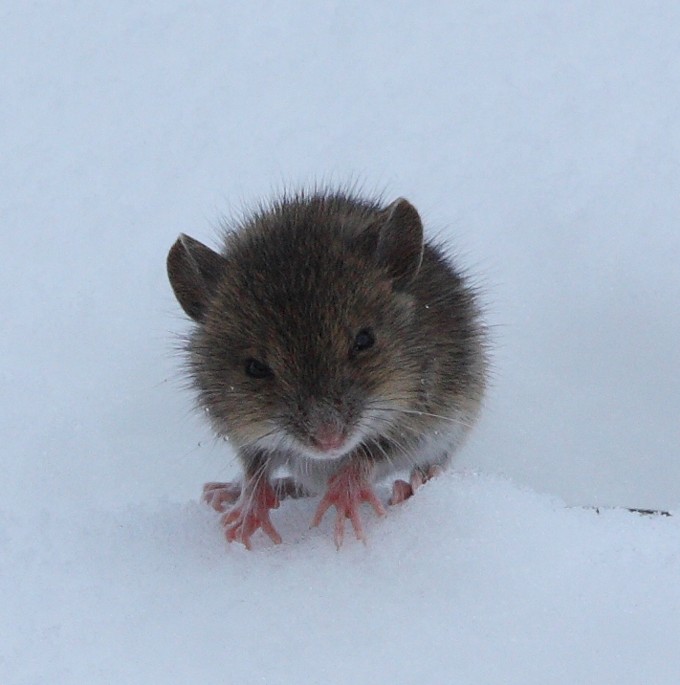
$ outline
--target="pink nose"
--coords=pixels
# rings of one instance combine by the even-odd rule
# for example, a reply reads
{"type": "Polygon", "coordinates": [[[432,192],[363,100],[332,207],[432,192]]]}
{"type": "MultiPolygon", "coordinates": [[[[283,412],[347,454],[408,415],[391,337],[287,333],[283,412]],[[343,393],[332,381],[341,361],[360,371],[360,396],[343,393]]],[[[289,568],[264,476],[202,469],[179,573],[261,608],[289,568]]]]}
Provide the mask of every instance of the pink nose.
{"type": "Polygon", "coordinates": [[[322,426],[317,431],[312,440],[315,446],[322,451],[328,451],[340,448],[345,442],[345,437],[341,431],[333,427],[326,426],[322,426]]]}

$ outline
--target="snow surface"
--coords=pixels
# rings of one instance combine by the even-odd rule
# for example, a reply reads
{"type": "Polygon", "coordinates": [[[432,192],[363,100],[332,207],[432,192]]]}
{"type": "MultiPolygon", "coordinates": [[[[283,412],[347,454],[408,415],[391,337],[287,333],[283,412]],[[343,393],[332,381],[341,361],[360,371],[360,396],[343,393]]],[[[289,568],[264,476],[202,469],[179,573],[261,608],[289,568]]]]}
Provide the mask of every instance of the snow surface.
{"type": "Polygon", "coordinates": [[[5,3],[0,10],[0,236],[3,333],[0,337],[0,684],[237,682],[241,683],[678,684],[680,674],[680,517],[641,517],[617,508],[597,513],[584,505],[680,509],[680,318],[680,5],[675,2],[474,2],[412,4],[389,2],[207,2],[5,3]],[[215,443],[182,387],[174,344],[186,326],[165,279],[164,255],[181,230],[211,244],[219,221],[281,188],[320,181],[358,180],[367,188],[407,197],[420,209],[430,232],[448,238],[484,285],[495,344],[495,379],[483,418],[455,470],[379,521],[366,511],[367,547],[351,539],[336,553],[328,526],[308,530],[315,501],[286,502],[273,516],[285,542],[276,548],[261,536],[253,553],[223,543],[214,515],[196,502],[201,484],[237,473],[229,446],[215,443]]]}

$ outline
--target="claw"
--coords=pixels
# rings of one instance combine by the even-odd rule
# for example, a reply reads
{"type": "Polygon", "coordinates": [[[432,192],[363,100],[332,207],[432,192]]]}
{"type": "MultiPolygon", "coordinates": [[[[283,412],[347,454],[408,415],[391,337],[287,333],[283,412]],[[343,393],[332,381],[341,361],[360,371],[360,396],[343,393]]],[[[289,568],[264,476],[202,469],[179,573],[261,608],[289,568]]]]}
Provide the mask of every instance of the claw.
{"type": "Polygon", "coordinates": [[[351,464],[329,479],[328,489],[317,508],[311,526],[318,526],[325,514],[331,506],[336,506],[336,517],[334,529],[334,540],[337,548],[341,548],[344,538],[345,519],[349,518],[356,537],[365,543],[365,537],[359,511],[359,507],[362,502],[370,504],[377,515],[385,515],[385,509],[373,490],[372,485],[365,470],[351,464]]]}
{"type": "Polygon", "coordinates": [[[410,498],[422,485],[433,478],[440,476],[443,472],[443,468],[436,464],[424,469],[416,467],[412,470],[409,481],[397,480],[393,483],[392,494],[388,504],[392,505],[399,504],[410,498]]]}
{"type": "Polygon", "coordinates": [[[212,482],[204,484],[203,488],[202,501],[209,505],[218,512],[224,512],[227,505],[234,504],[240,497],[242,488],[239,483],[227,482],[212,482]]]}
{"type": "Polygon", "coordinates": [[[279,500],[272,485],[264,480],[251,487],[246,487],[241,491],[239,500],[230,511],[224,514],[221,519],[227,541],[232,542],[237,541],[243,543],[248,550],[252,549],[251,536],[260,528],[276,544],[280,544],[282,540],[279,534],[274,527],[270,519],[269,510],[278,508],[279,500]]]}
{"type": "MultiPolygon", "coordinates": [[[[229,505],[235,504],[241,495],[242,489],[241,484],[237,482],[208,482],[203,487],[201,500],[220,513],[225,512],[229,505]]],[[[289,477],[274,479],[271,484],[279,501],[288,498],[310,497],[310,493],[300,484],[289,477]]]]}
{"type": "Polygon", "coordinates": [[[391,497],[389,501],[389,505],[394,505],[399,504],[410,498],[415,493],[410,483],[403,480],[396,480],[393,484],[391,497]]]}

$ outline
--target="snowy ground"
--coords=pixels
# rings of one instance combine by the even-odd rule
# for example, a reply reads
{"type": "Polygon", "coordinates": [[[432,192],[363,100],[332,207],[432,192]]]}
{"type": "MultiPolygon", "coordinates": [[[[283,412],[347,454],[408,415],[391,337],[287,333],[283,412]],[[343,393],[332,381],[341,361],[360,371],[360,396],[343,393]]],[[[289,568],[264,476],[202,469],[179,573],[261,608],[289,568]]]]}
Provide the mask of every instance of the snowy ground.
{"type": "Polygon", "coordinates": [[[431,3],[421,11],[393,2],[183,2],[8,3],[0,11],[0,230],[3,333],[0,339],[0,683],[9,685],[91,683],[355,683],[675,685],[680,681],[680,517],[641,517],[619,509],[596,513],[583,505],[680,509],[680,317],[680,5],[674,2],[536,2],[431,3]],[[233,454],[213,441],[182,388],[172,344],[185,325],[165,279],[164,256],[180,230],[210,243],[220,218],[287,184],[352,179],[414,202],[432,232],[448,237],[488,288],[488,318],[494,328],[496,377],[484,417],[453,473],[427,486],[417,497],[378,522],[366,512],[368,547],[350,540],[338,554],[327,526],[308,531],[314,501],[286,502],[274,515],[285,544],[261,543],[253,553],[223,543],[213,515],[195,502],[202,482],[234,475],[233,454]]]}
{"type": "Polygon", "coordinates": [[[348,544],[339,554],[332,543],[330,525],[310,532],[311,502],[287,503],[273,518],[286,542],[277,547],[263,540],[260,548],[250,553],[238,545],[226,548],[216,533],[214,518],[196,503],[178,504],[158,501],[60,516],[2,519],[10,540],[3,540],[2,578],[12,588],[3,604],[2,645],[8,656],[3,682],[20,683],[518,683],[655,683],[677,683],[680,670],[678,639],[680,522],[676,519],[645,518],[619,511],[566,510],[560,501],[523,490],[502,480],[467,475],[446,477],[382,521],[367,520],[370,545],[348,544]]]}

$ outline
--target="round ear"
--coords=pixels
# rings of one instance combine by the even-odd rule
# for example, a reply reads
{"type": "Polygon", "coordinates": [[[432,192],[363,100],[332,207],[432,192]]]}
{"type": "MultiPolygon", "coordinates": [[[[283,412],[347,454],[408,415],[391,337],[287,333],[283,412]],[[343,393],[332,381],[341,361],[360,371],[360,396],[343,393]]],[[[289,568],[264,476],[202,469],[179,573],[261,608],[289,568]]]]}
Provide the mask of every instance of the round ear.
{"type": "Polygon", "coordinates": [[[416,276],[422,263],[424,243],[423,230],[421,219],[416,209],[405,199],[399,198],[384,210],[385,220],[378,230],[377,255],[380,264],[386,267],[397,289],[407,286],[416,276]]]}
{"type": "Polygon", "coordinates": [[[198,241],[182,233],[167,254],[167,270],[169,279],[177,300],[187,314],[194,320],[199,323],[204,320],[209,299],[226,267],[226,259],[198,241]]]}

